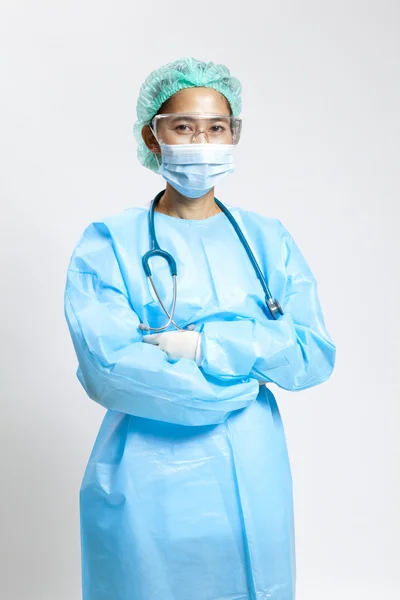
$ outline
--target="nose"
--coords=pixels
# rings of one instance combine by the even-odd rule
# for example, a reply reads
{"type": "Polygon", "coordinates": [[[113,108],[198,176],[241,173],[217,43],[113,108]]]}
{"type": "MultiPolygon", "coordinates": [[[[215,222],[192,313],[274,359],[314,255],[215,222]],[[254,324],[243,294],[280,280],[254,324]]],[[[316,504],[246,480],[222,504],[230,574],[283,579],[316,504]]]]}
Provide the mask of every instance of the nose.
{"type": "Polygon", "coordinates": [[[195,133],[192,138],[192,142],[190,143],[208,143],[208,139],[206,134],[205,132],[200,130],[200,131],[195,133]],[[201,139],[198,140],[199,137],[202,136],[201,139]]]}

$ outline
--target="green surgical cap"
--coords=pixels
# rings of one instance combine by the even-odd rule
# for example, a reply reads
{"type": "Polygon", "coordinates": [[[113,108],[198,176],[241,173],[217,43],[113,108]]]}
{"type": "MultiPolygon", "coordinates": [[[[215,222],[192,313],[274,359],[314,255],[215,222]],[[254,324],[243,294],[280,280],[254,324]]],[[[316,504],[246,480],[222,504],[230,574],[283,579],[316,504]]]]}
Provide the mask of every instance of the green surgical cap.
{"type": "Polygon", "coordinates": [[[238,79],[231,76],[228,68],[222,64],[218,65],[211,62],[206,63],[192,58],[183,58],[167,64],[152,72],[146,79],[140,89],[137,105],[137,120],[134,126],[134,133],[139,146],[137,152],[140,163],[157,173],[159,168],[154,154],[146,146],[142,138],[141,132],[144,125],[149,123],[165,101],[181,89],[192,87],[204,87],[213,88],[225,96],[230,105],[233,116],[238,116],[241,109],[241,85],[238,79]]]}

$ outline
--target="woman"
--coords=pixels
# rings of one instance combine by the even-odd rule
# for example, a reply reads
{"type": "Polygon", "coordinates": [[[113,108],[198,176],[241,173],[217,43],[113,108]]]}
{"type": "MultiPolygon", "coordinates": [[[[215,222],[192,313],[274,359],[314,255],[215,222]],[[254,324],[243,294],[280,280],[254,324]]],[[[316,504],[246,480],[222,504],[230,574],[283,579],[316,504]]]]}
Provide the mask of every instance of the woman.
{"type": "Polygon", "coordinates": [[[248,253],[219,201],[214,198],[214,185],[233,170],[232,152],[240,136],[240,84],[224,66],[183,58],[152,73],[141,86],[135,130],[139,143],[138,156],[143,165],[161,174],[168,183],[153,203],[155,235],[159,246],[177,261],[177,293],[175,311],[170,265],[160,253],[148,260],[153,278],[147,278],[142,258],[150,249],[148,208],[133,208],[94,223],[85,230],[74,251],[68,271],[65,298],[65,313],[79,363],[77,376],[90,398],[108,408],[86,468],[80,494],[83,600],[293,600],[295,595],[295,563],[291,473],[282,424],[274,397],[266,382],[294,392],[322,383],[332,374],[336,350],[325,328],[314,278],[294,241],[281,222],[237,207],[230,210],[250,246],[248,253]],[[249,254],[251,250],[273,295],[268,296],[249,254]]]}

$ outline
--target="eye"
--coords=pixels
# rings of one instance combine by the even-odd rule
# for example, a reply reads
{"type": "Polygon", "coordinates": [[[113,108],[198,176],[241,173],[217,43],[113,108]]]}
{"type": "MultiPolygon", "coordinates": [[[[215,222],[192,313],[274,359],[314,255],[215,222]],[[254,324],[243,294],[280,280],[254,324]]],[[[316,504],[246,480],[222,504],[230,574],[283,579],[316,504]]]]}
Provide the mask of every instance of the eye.
{"type": "Polygon", "coordinates": [[[174,130],[179,132],[186,133],[190,131],[191,130],[189,125],[182,123],[175,126],[174,130]]]}
{"type": "Polygon", "coordinates": [[[221,133],[227,130],[226,129],[224,126],[220,125],[213,125],[211,128],[212,131],[216,133],[221,133]]]}

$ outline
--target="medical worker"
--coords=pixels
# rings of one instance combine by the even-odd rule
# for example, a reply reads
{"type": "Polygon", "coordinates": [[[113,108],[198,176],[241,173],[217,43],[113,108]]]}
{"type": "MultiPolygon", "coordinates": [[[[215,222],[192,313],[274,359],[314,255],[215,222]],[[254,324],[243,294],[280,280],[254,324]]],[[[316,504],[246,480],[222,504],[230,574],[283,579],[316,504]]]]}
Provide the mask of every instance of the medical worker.
{"type": "MultiPolygon", "coordinates": [[[[65,313],[79,364],[76,375],[89,397],[107,409],[83,478],[80,496],[83,600],[295,600],[295,554],[291,475],[283,427],[271,384],[295,392],[320,384],[330,377],[335,363],[335,348],[326,330],[313,275],[291,235],[279,220],[223,203],[215,195],[215,185],[234,170],[234,149],[240,138],[241,85],[225,66],[187,58],[166,65],[151,73],[140,88],[135,128],[140,163],[162,176],[166,184],[152,203],[140,189],[133,203],[142,204],[89,224],[77,244],[68,267],[65,295],[65,313]],[[232,216],[244,238],[238,232],[226,211],[232,216]]],[[[240,203],[245,206],[252,200],[241,196],[240,203]]]]}

